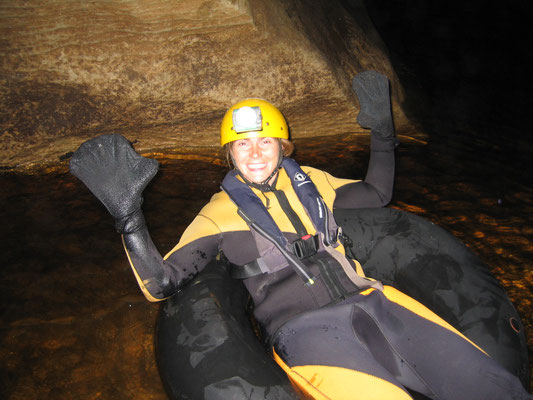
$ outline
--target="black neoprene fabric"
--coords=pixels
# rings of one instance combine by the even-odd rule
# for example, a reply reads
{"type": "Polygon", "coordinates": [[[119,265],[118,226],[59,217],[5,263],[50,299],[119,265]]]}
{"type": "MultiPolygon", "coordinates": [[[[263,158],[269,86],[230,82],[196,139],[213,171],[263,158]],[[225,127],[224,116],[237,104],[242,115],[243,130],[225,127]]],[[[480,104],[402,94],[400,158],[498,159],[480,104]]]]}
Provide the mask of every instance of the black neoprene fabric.
{"type": "Polygon", "coordinates": [[[352,88],[358,97],[360,105],[360,111],[357,118],[358,123],[365,128],[372,129],[376,136],[382,139],[392,138],[394,134],[393,123],[391,114],[390,91],[389,82],[387,77],[375,71],[365,71],[353,77],[352,88]]]}

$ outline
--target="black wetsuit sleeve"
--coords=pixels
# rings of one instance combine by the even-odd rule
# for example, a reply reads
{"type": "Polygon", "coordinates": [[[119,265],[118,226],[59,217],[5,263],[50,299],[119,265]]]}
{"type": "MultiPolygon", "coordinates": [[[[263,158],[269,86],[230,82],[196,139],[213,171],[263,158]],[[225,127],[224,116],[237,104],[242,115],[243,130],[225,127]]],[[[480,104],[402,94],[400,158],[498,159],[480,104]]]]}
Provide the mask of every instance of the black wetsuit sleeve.
{"type": "Polygon", "coordinates": [[[353,78],[352,85],[353,91],[357,96],[361,107],[357,119],[358,123],[365,128],[371,129],[371,154],[367,173],[364,181],[350,183],[336,188],[336,195],[333,208],[350,208],[381,207],[389,203],[392,196],[395,167],[394,150],[397,144],[394,134],[394,127],[391,109],[389,81],[387,77],[375,71],[364,71],[353,78]]]}
{"type": "Polygon", "coordinates": [[[368,169],[364,181],[353,182],[342,186],[336,189],[336,195],[333,208],[354,208],[381,207],[387,205],[392,198],[395,169],[395,157],[394,150],[396,146],[396,140],[394,137],[384,138],[379,137],[373,130],[371,137],[371,152],[368,169]]]}
{"type": "Polygon", "coordinates": [[[199,238],[174,251],[165,259],[160,254],[152,240],[146,226],[133,233],[123,234],[123,243],[131,266],[138,283],[146,298],[151,301],[157,301],[162,300],[170,296],[202,270],[207,264],[218,252],[221,235],[215,235],[199,238]]]}

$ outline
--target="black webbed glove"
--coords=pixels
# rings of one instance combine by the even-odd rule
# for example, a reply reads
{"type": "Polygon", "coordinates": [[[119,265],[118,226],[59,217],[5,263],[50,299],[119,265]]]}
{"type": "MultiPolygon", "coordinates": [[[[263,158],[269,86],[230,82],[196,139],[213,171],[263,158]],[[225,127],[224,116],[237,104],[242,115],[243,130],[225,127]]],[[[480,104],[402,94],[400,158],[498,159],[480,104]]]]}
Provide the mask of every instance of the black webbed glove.
{"type": "Polygon", "coordinates": [[[155,160],[143,157],[136,153],[129,141],[123,136],[116,134],[111,134],[100,136],[84,142],[72,156],[70,162],[70,172],[80,179],[105,206],[115,220],[115,227],[119,233],[132,233],[144,226],[144,218],[141,211],[142,193],[144,189],[157,172],[159,163],[155,160]]]}
{"type": "Polygon", "coordinates": [[[353,77],[352,88],[354,92],[358,97],[361,109],[357,118],[358,123],[365,128],[371,129],[372,137],[372,150],[381,151],[388,151],[395,148],[397,143],[394,137],[394,130],[391,109],[389,81],[387,77],[375,71],[365,71],[353,77]]]}

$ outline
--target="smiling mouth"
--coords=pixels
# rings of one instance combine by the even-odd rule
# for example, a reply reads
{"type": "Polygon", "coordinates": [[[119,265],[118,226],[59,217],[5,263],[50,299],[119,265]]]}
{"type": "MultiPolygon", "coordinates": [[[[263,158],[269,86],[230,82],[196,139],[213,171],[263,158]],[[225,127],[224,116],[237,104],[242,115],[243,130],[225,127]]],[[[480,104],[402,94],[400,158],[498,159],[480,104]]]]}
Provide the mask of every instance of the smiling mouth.
{"type": "Polygon", "coordinates": [[[266,163],[262,163],[258,164],[248,164],[247,167],[250,171],[258,171],[263,169],[266,168],[266,163]]]}

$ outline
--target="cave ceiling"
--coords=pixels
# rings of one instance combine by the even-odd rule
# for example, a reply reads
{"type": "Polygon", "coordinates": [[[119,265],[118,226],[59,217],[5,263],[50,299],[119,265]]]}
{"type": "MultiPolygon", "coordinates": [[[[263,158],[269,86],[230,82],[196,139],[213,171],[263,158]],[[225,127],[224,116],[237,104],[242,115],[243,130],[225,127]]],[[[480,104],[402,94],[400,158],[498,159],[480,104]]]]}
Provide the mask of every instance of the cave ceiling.
{"type": "Polygon", "coordinates": [[[0,104],[0,166],[1,170],[32,171],[66,165],[69,154],[85,140],[103,133],[120,133],[127,137],[141,153],[163,155],[179,151],[199,154],[217,146],[219,124],[226,109],[243,98],[256,97],[267,99],[279,107],[287,118],[293,139],[344,134],[369,136],[355,121],[359,106],[350,88],[351,78],[360,71],[371,69],[387,74],[392,83],[393,107],[396,127],[400,134],[418,136],[402,110],[403,90],[387,56],[387,51],[371,22],[362,1],[351,1],[352,9],[349,14],[338,1],[270,0],[199,0],[31,1],[5,0],[0,3],[0,104]]]}

